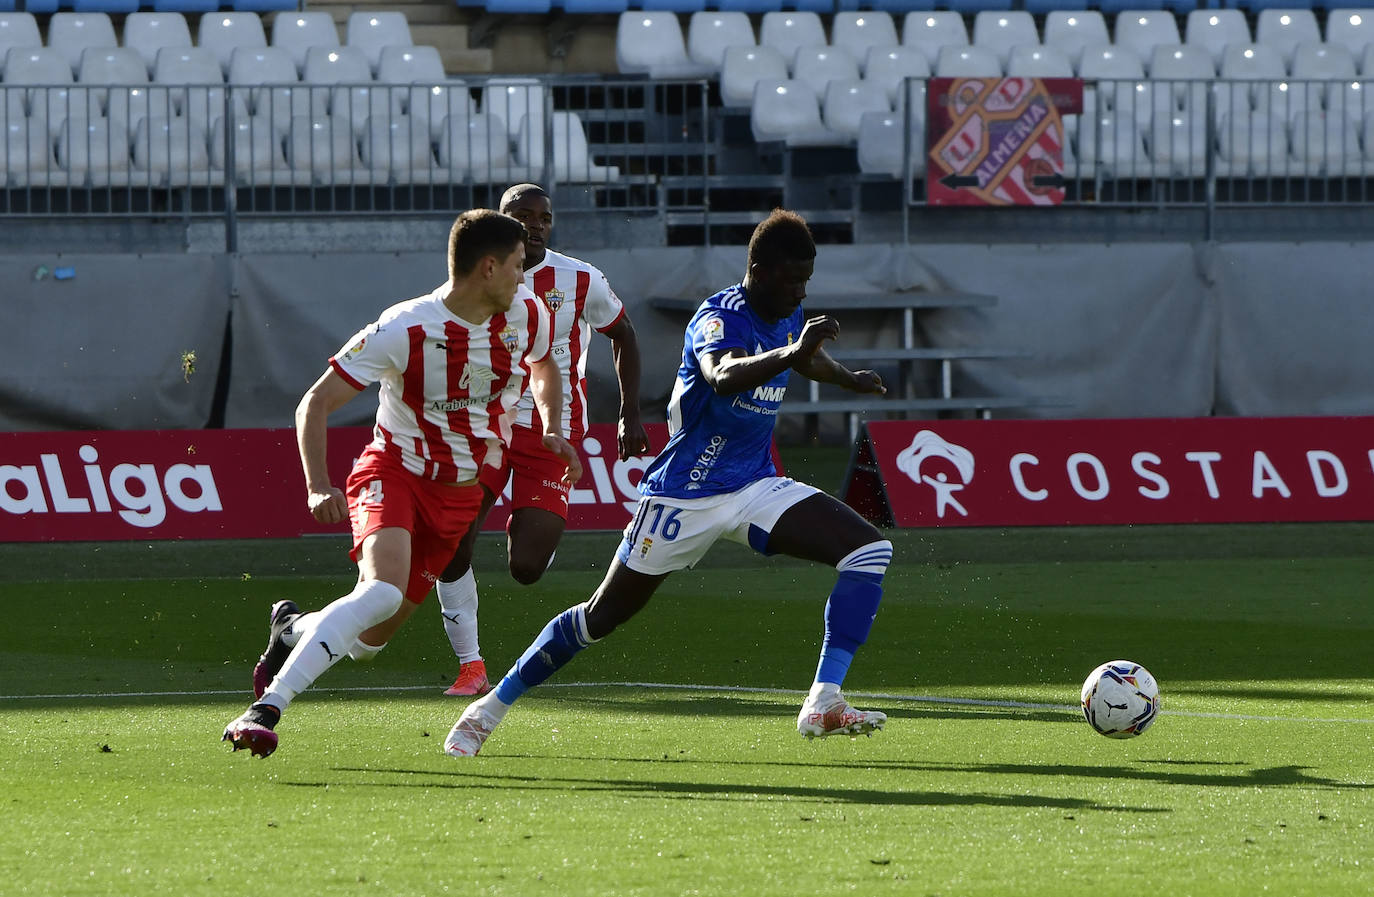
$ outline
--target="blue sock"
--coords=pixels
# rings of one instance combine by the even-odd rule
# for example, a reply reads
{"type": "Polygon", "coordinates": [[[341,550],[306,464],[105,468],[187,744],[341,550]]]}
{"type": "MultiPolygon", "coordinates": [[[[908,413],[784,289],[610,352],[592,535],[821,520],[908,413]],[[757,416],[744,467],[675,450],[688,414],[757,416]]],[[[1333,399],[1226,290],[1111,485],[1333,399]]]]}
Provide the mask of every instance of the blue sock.
{"type": "Polygon", "coordinates": [[[880,540],[857,549],[838,563],[839,576],[825,607],[825,633],[815,678],[815,682],[842,684],[857,649],[866,641],[882,597],[882,581],[891,557],[891,542],[880,540]]]}
{"type": "Polygon", "coordinates": [[[513,703],[529,689],[542,683],[570,661],[578,652],[592,642],[586,632],[585,605],[580,604],[566,610],[551,620],[502,679],[495,691],[497,699],[508,705],[513,703]]]}

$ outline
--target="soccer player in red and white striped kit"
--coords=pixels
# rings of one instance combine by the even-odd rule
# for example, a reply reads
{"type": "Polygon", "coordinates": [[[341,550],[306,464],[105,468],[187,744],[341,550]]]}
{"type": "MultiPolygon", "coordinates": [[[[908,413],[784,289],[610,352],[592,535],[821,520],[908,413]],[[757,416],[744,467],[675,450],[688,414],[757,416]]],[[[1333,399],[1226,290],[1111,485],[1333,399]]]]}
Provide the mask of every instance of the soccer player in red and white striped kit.
{"type": "Polygon", "coordinates": [[[343,656],[366,661],[387,643],[375,627],[389,620],[391,633],[425,598],[482,508],[482,470],[502,467],[511,436],[510,413],[528,385],[542,419],[551,422],[542,447],[567,463],[566,481],[574,483],[582,471],[576,453],[562,435],[562,374],[551,355],[552,318],[544,304],[523,287],[526,231],[518,219],[481,208],[460,214],[451,229],[448,252],[449,280],[430,294],[396,304],[344,345],[296,409],[297,437],[312,515],[322,523],[350,522],[359,577],[355,589],[315,613],[299,614],[293,602],[279,601],[271,610],[269,645],[254,670],[255,704],[225,728],[223,739],[264,758],[278,746],[276,726],[289,703],[343,656]],[[329,480],[326,463],[326,418],[374,381],[381,382],[374,437],[355,464],[342,491],[329,480]]]}
{"type": "MultiPolygon", "coordinates": [[[[620,394],[616,451],[621,461],[650,449],[639,408],[640,356],[636,333],[627,312],[600,270],[584,261],[547,248],[554,217],[551,196],[536,184],[524,183],[511,186],[501,197],[500,210],[523,222],[527,231],[525,262],[526,286],[548,307],[553,319],[552,356],[561,370],[564,417],[562,435],[575,446],[584,438],[588,421],[585,376],[593,331],[609,338],[620,394]]],[[[563,477],[566,462],[543,446],[542,435],[550,431],[528,395],[516,406],[512,441],[503,467],[484,466],[481,479],[485,494],[479,517],[436,583],[443,624],[460,666],[456,681],[443,693],[456,696],[484,694],[490,688],[478,638],[478,591],[471,564],[475,540],[487,514],[510,481],[511,516],[507,526],[508,566],[512,578],[526,586],[538,581],[550,563],[567,524],[569,489],[563,477]]]]}

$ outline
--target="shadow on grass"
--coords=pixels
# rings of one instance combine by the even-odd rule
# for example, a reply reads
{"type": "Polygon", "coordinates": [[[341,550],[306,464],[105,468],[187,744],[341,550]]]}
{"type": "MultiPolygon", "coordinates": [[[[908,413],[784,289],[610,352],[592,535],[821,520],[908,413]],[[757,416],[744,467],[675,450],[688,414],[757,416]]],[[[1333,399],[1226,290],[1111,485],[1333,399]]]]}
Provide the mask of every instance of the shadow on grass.
{"type": "Polygon", "coordinates": [[[502,791],[604,792],[626,797],[674,800],[768,801],[784,798],[833,803],[879,806],[969,806],[1015,808],[1051,808],[1065,810],[1091,810],[1137,814],[1173,812],[1170,808],[1118,806],[1086,799],[1027,794],[999,794],[983,792],[905,791],[853,788],[833,788],[753,783],[724,783],[703,781],[639,780],[590,777],[584,778],[450,772],[427,770],[340,768],[336,771],[424,776],[430,781],[396,782],[280,782],[284,786],[306,788],[359,787],[479,790],[494,789],[502,791]],[[432,781],[435,777],[462,779],[456,782],[432,781]]]}

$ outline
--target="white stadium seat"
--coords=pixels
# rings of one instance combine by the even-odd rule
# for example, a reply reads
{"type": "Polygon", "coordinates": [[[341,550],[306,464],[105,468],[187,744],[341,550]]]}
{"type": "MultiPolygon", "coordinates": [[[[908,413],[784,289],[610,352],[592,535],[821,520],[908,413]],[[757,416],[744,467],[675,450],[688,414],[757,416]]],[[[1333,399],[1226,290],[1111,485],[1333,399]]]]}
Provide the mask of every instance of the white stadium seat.
{"type": "Polygon", "coordinates": [[[1000,77],[1003,73],[1002,66],[995,52],[985,47],[963,46],[948,46],[941,49],[934,67],[935,77],[1000,77]]]}
{"type": "Polygon", "coordinates": [[[1226,48],[1232,44],[1248,44],[1253,41],[1244,13],[1238,9],[1196,9],[1189,12],[1185,26],[1184,43],[1205,48],[1212,57],[1214,66],[1220,68],[1226,48]]]}
{"type": "MultiPolygon", "coordinates": [[[[1344,8],[1331,10],[1327,13],[1325,40],[1327,44],[1344,46],[1356,60],[1360,59],[1368,46],[1374,45],[1374,10],[1344,8]]],[[[1364,75],[1374,75],[1374,71],[1364,70],[1364,75]]]]}
{"type": "Polygon", "coordinates": [[[971,45],[991,50],[996,56],[1001,67],[1005,69],[1013,48],[1019,46],[1038,46],[1041,41],[1031,14],[1024,11],[995,11],[983,10],[975,15],[971,45]]]}
{"type": "Polygon", "coordinates": [[[1166,10],[1121,11],[1117,16],[1114,28],[1114,43],[1119,48],[1129,48],[1144,64],[1152,59],[1154,48],[1161,45],[1173,46],[1182,43],[1174,14],[1166,10]]]}
{"type": "Polygon", "coordinates": [[[1143,140],[1133,116],[1108,113],[1095,118],[1085,113],[1077,133],[1078,150],[1077,157],[1084,169],[1083,176],[1091,176],[1095,165],[1100,167],[1104,176],[1111,178],[1125,178],[1153,175],[1153,167],[1145,151],[1143,140]]]}
{"type": "Polygon", "coordinates": [[[290,12],[282,11],[273,20],[271,31],[271,45],[286,48],[299,74],[303,77],[309,49],[313,47],[336,47],[340,45],[337,28],[329,12],[290,12]]]}
{"type": "Polygon", "coordinates": [[[149,90],[146,86],[149,80],[143,60],[138,51],[132,48],[119,48],[105,49],[89,48],[84,52],[77,83],[91,86],[89,118],[102,115],[122,124],[127,131],[132,131],[138,121],[149,114],[149,90]],[[102,89],[95,85],[108,86],[102,89]]]}
{"type": "Polygon", "coordinates": [[[82,52],[87,48],[109,49],[119,46],[110,16],[105,13],[82,13],[65,11],[54,13],[50,18],[47,31],[47,46],[56,51],[67,63],[73,75],[79,70],[82,52]]]}
{"type": "Polygon", "coordinates": [[[67,119],[58,133],[57,156],[60,165],[67,173],[73,186],[84,184],[94,187],[125,186],[135,182],[130,176],[130,145],[128,133],[121,124],[113,123],[105,119],[67,119]]]}
{"type": "Polygon", "coordinates": [[[193,45],[189,28],[185,18],[180,12],[133,12],[126,17],[123,29],[123,46],[137,51],[150,77],[155,67],[157,52],[163,48],[188,48],[193,45]]]}
{"type": "Polygon", "coordinates": [[[622,13],[618,20],[615,43],[616,63],[620,72],[630,74],[646,74],[655,79],[695,77],[709,74],[709,68],[691,61],[688,56],[685,42],[676,13],[669,11],[636,10],[622,13]]]}
{"type": "Polygon", "coordinates": [[[880,85],[886,93],[890,104],[896,104],[901,85],[906,78],[928,78],[931,72],[929,63],[923,53],[913,47],[899,46],[891,48],[871,48],[863,66],[864,80],[880,85]]]}
{"type": "MultiPolygon", "coordinates": [[[[902,176],[906,151],[908,143],[903,134],[903,116],[898,113],[869,112],[862,115],[856,141],[857,159],[860,171],[866,174],[882,174],[898,178],[902,176]]],[[[910,141],[912,173],[917,174],[924,172],[925,160],[920,119],[913,119],[910,141]]]]}
{"type": "Polygon", "coordinates": [[[379,68],[382,50],[387,47],[410,47],[414,44],[406,14],[400,11],[355,11],[350,14],[346,24],[345,45],[361,48],[375,77],[379,68]]]}
{"type": "Polygon", "coordinates": [[[482,183],[491,183],[509,179],[514,166],[507,126],[499,116],[483,112],[472,116],[453,116],[445,122],[438,146],[438,160],[448,179],[459,182],[470,180],[482,183]]]}
{"type": "Polygon", "coordinates": [[[856,79],[852,80],[836,80],[829,82],[822,97],[822,122],[829,129],[852,140],[857,138],[863,114],[871,112],[890,113],[891,107],[885,90],[881,85],[856,79]]]}
{"type": "Polygon", "coordinates": [[[842,145],[846,139],[825,127],[820,116],[820,100],[806,82],[791,80],[763,79],[756,84],[750,115],[751,130],[756,142],[784,141],[790,146],[811,146],[842,145]]]}
{"type": "Polygon", "coordinates": [[[828,43],[823,24],[818,14],[807,11],[771,11],[763,14],[760,27],[759,44],[777,49],[785,59],[791,60],[799,47],[823,45],[828,43]]]}
{"type": "Polygon", "coordinates": [[[361,141],[361,159],[373,172],[375,182],[385,182],[388,178],[398,184],[419,184],[446,180],[440,177],[430,138],[430,122],[426,119],[416,119],[402,114],[370,118],[361,141]]]}
{"type": "Polygon", "coordinates": [[[776,48],[758,46],[754,47],[730,47],[726,51],[721,72],[721,93],[723,105],[727,107],[748,107],[752,102],[755,83],[762,79],[786,79],[788,75],[787,62],[776,48]]]}
{"type": "Polygon", "coordinates": [[[1233,176],[1263,176],[1289,173],[1289,145],[1286,124],[1263,113],[1242,109],[1236,109],[1222,115],[1218,125],[1218,173],[1233,176]]]}
{"type": "Polygon", "coordinates": [[[161,187],[168,186],[206,185],[212,183],[207,135],[198,122],[185,118],[146,117],[140,121],[134,135],[132,162],[133,170],[141,174],[151,186],[161,187]]]}
{"type": "Polygon", "coordinates": [[[369,184],[373,178],[359,157],[358,142],[354,134],[352,122],[348,119],[324,116],[315,118],[299,117],[293,119],[286,140],[287,161],[295,172],[302,175],[308,172],[315,185],[369,184]]]}
{"type": "Polygon", "coordinates": [[[1095,10],[1048,11],[1045,18],[1043,40],[1044,45],[1062,50],[1076,69],[1085,46],[1097,44],[1109,44],[1110,40],[1106,25],[1101,13],[1095,10]]]}
{"type": "Polygon", "coordinates": [[[11,118],[5,123],[3,139],[0,143],[0,171],[10,187],[22,187],[47,183],[49,176],[57,167],[54,151],[54,144],[43,121],[36,122],[25,118],[11,118]]]}
{"type": "Polygon", "coordinates": [[[1298,44],[1306,42],[1321,43],[1321,36],[1314,14],[1310,9],[1261,9],[1258,15],[1254,42],[1276,48],[1287,67],[1291,68],[1295,49],[1298,44]]]}
{"type": "Polygon", "coordinates": [[[1342,115],[1328,113],[1319,109],[1308,109],[1299,115],[1292,123],[1292,153],[1302,172],[1310,176],[1337,177],[1362,173],[1363,165],[1359,131],[1356,122],[1342,115]]]}
{"type": "Polygon", "coordinates": [[[859,64],[845,48],[820,45],[798,48],[789,68],[793,78],[808,84],[818,97],[823,95],[827,84],[834,80],[857,80],[860,76],[859,64]]]}
{"type": "Polygon", "coordinates": [[[260,15],[253,12],[216,12],[203,15],[199,21],[197,45],[211,50],[225,75],[229,75],[233,55],[236,49],[259,50],[267,47],[266,35],[260,15]]]}
{"type": "Polygon", "coordinates": [[[887,49],[900,45],[894,21],[888,12],[873,10],[860,11],[843,11],[835,13],[831,26],[831,46],[844,48],[857,60],[864,61],[872,48],[887,49]]]}
{"type": "Polygon", "coordinates": [[[43,46],[43,41],[35,17],[31,12],[0,12],[0,63],[9,49],[14,47],[25,48],[34,48],[43,46]]]}
{"type": "Polygon", "coordinates": [[[1042,78],[1072,78],[1074,74],[1073,66],[1067,55],[1059,48],[1048,46],[1018,46],[1013,49],[1008,61],[1006,74],[1010,76],[1020,76],[1042,78]]]}
{"type": "Polygon", "coordinates": [[[240,48],[233,50],[230,63],[229,82],[237,86],[252,86],[249,95],[252,115],[268,118],[279,131],[285,131],[295,116],[309,116],[311,107],[310,89],[298,83],[298,73],[287,49],[282,47],[240,48]],[[273,85],[261,88],[255,85],[273,85]]]}
{"type": "MultiPolygon", "coordinates": [[[[283,144],[280,134],[271,121],[261,116],[251,116],[247,118],[235,120],[233,127],[233,169],[237,180],[241,183],[258,186],[278,184],[285,185],[294,183],[296,179],[285,158],[283,144]]],[[[221,172],[227,171],[227,161],[225,139],[226,120],[222,117],[215,122],[210,141],[212,167],[221,172]]],[[[308,174],[299,181],[307,185],[310,181],[308,174]]]]}
{"type": "Polygon", "coordinates": [[[752,47],[758,44],[747,13],[735,11],[699,11],[692,14],[686,38],[688,57],[692,62],[703,67],[712,74],[718,74],[723,66],[725,53],[728,48],[737,46],[752,47]]]}
{"type": "Polygon", "coordinates": [[[361,134],[370,116],[386,114],[390,108],[390,100],[385,91],[378,93],[373,86],[372,70],[362,49],[357,47],[340,46],[336,47],[312,47],[307,52],[302,82],[311,88],[311,117],[318,119],[328,114],[337,122],[348,122],[356,137],[361,134]],[[329,89],[320,89],[325,85],[337,85],[329,89]]]}
{"type": "MultiPolygon", "coordinates": [[[[565,183],[604,183],[620,179],[620,169],[616,166],[602,166],[592,161],[583,122],[575,112],[555,111],[551,119],[553,181],[565,183]]],[[[517,135],[515,161],[529,169],[531,178],[537,179],[546,176],[546,151],[542,133],[536,135],[530,128],[526,117],[517,135]]]]}
{"type": "Polygon", "coordinates": [[[929,12],[909,12],[904,18],[902,44],[916,48],[921,51],[933,68],[943,48],[947,46],[966,46],[970,44],[968,32],[961,13],[952,11],[933,11],[929,12]]]}

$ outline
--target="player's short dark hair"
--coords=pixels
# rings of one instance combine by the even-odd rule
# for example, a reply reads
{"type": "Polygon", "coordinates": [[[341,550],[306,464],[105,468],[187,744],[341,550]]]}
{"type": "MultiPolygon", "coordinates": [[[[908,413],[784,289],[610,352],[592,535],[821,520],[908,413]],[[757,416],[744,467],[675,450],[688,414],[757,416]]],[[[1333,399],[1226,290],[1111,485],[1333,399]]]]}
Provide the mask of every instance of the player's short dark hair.
{"type": "Polygon", "coordinates": [[[470,273],[484,256],[495,256],[503,260],[526,240],[526,231],[522,223],[509,216],[490,209],[473,209],[459,215],[451,228],[448,252],[450,276],[460,276],[470,273]]]}
{"type": "Polygon", "coordinates": [[[804,261],[814,259],[817,253],[814,239],[804,218],[795,212],[782,209],[776,209],[755,228],[748,245],[748,266],[757,264],[770,266],[790,261],[804,261]]]}
{"type": "Polygon", "coordinates": [[[551,199],[548,193],[539,185],[531,183],[523,183],[514,185],[505,190],[500,199],[499,208],[503,212],[508,208],[529,195],[551,199]]]}

